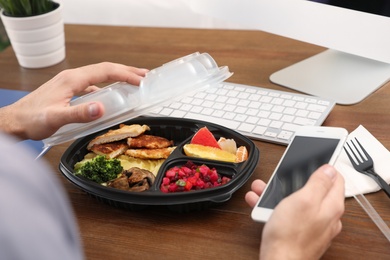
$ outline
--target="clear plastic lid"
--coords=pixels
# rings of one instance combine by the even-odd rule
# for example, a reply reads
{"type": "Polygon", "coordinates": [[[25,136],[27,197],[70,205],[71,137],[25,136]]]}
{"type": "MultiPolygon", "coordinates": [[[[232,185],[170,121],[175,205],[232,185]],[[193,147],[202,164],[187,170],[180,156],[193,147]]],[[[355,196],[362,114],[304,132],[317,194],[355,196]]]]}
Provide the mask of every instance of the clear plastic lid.
{"type": "Polygon", "coordinates": [[[103,103],[105,110],[105,114],[99,119],[89,123],[74,123],[66,125],[58,130],[55,134],[48,138],[43,140],[44,146],[49,147],[85,136],[115,125],[125,121],[142,115],[166,103],[205,89],[215,84],[222,82],[232,75],[227,66],[219,68],[215,61],[209,54],[196,52],[187,56],[174,60],[148,72],[141,82],[140,87],[121,82],[115,83],[95,92],[84,95],[72,101],[70,105],[76,105],[87,102],[96,101],[103,103]]]}

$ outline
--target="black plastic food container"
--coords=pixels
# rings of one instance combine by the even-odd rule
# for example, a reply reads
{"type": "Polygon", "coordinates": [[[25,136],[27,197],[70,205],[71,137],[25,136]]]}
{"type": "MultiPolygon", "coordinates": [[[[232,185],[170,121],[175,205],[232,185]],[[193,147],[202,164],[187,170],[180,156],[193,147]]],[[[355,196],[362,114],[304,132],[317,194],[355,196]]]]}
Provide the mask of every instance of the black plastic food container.
{"type": "MultiPolygon", "coordinates": [[[[151,130],[146,133],[163,137],[173,141],[177,147],[160,168],[153,185],[148,190],[141,192],[125,191],[104,186],[80,177],[74,175],[74,167],[75,163],[81,161],[88,152],[86,148],[87,144],[95,137],[109,131],[107,129],[76,140],[65,152],[61,158],[59,168],[61,172],[70,182],[97,199],[114,206],[132,210],[139,210],[148,206],[159,205],[167,206],[169,209],[180,212],[187,212],[195,210],[202,210],[225,202],[229,200],[234,192],[240,188],[250,177],[255,169],[259,160],[260,152],[252,141],[248,138],[230,129],[212,123],[195,120],[178,118],[148,117],[141,117],[124,122],[124,124],[145,124],[149,126],[151,130]],[[163,193],[160,189],[161,182],[165,172],[172,167],[184,165],[187,161],[191,161],[198,165],[204,164],[211,168],[215,167],[220,175],[232,178],[227,184],[217,187],[201,190],[170,193],[163,193]],[[196,158],[186,156],[183,151],[184,144],[189,143],[192,137],[198,130],[205,126],[213,133],[217,140],[221,137],[235,140],[238,146],[246,146],[249,155],[246,161],[239,163],[232,163],[196,158]]],[[[114,129],[120,127],[118,126],[109,128],[114,129]]]]}

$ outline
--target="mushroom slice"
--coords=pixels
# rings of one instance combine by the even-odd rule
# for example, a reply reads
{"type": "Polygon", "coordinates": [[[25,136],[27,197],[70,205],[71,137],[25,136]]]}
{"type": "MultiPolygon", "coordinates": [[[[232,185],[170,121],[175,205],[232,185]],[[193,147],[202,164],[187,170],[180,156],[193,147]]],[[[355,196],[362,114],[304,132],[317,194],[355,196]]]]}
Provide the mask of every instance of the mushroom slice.
{"type": "Polygon", "coordinates": [[[115,179],[108,182],[107,181],[107,186],[110,187],[122,190],[129,190],[129,186],[128,177],[124,174],[122,173],[119,177],[115,179]]]}
{"type": "Polygon", "coordinates": [[[124,171],[124,174],[128,177],[129,189],[129,190],[134,191],[143,191],[149,189],[152,184],[153,184],[155,180],[155,176],[150,171],[136,167],[133,167],[129,169],[124,171]]]}

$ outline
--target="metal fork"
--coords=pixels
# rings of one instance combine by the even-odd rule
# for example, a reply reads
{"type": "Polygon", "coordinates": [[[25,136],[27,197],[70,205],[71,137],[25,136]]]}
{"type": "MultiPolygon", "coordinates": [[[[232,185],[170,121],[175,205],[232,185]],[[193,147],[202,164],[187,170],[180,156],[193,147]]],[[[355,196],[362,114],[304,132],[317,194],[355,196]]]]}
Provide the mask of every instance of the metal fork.
{"type": "Polygon", "coordinates": [[[358,138],[354,138],[356,142],[352,141],[346,143],[349,149],[344,146],[344,150],[345,150],[355,170],[370,177],[375,180],[378,185],[382,188],[390,199],[390,187],[383,178],[374,171],[374,164],[372,159],[357,139],[358,138]],[[354,150],[352,147],[353,144],[354,150]]]}

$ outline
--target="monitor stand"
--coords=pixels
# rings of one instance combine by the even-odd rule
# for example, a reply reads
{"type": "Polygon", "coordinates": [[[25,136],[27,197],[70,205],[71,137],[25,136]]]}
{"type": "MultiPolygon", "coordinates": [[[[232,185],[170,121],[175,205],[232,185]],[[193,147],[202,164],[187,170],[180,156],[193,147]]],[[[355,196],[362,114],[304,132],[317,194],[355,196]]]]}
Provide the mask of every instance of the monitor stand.
{"type": "Polygon", "coordinates": [[[270,77],[271,82],[308,94],[320,97],[332,99],[338,104],[347,105],[355,104],[361,101],[383,85],[390,79],[390,64],[385,63],[353,55],[333,50],[327,50],[323,52],[272,74],[270,77]]]}

